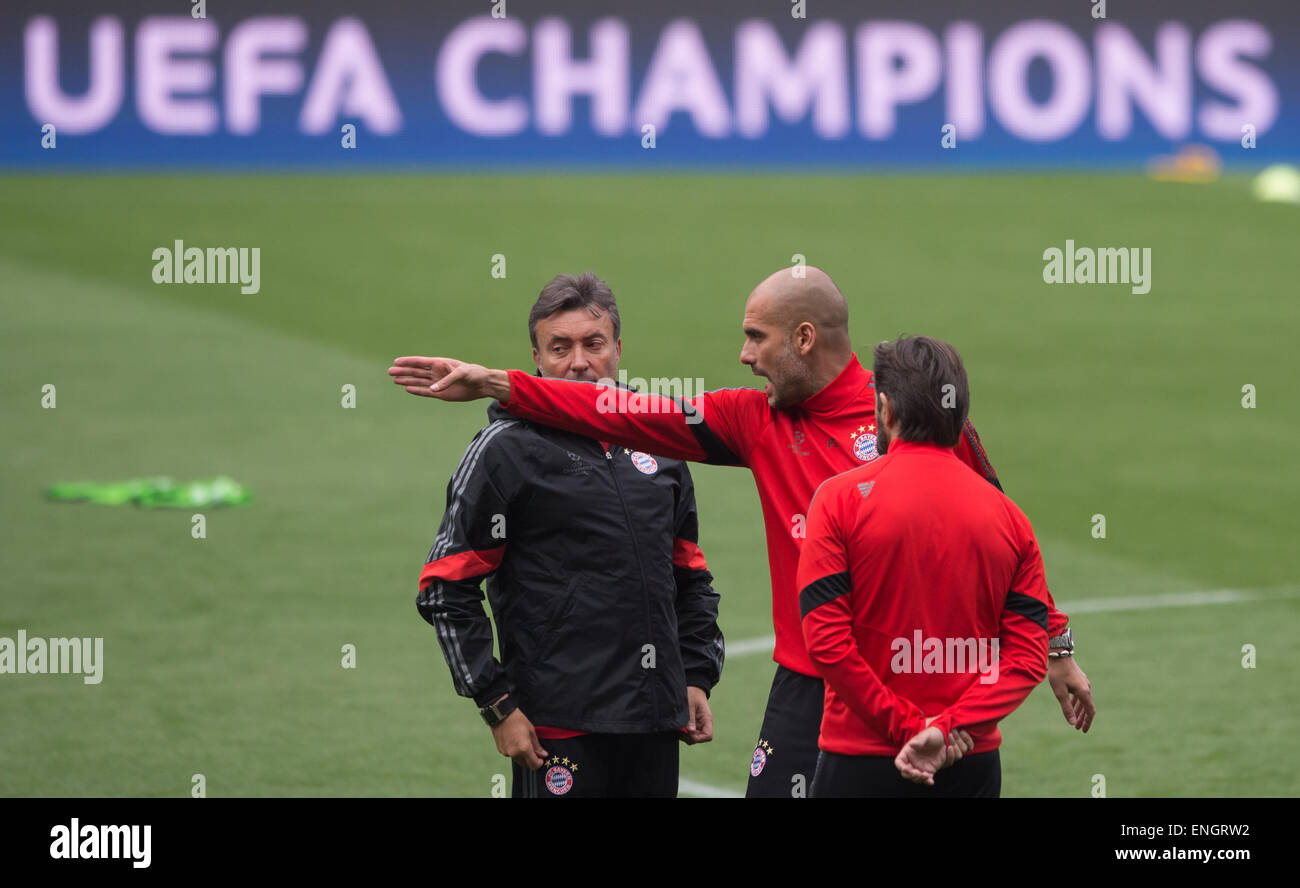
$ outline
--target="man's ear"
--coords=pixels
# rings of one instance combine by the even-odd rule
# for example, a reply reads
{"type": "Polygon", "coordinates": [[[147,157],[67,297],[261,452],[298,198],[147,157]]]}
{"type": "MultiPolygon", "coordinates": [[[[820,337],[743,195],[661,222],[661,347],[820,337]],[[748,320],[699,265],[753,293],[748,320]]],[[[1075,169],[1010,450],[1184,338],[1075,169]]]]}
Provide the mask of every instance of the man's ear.
{"type": "Polygon", "coordinates": [[[532,347],[532,355],[533,361],[537,368],[539,375],[541,371],[540,364],[540,355],[539,351],[536,347],[532,347]]]}
{"type": "Polygon", "coordinates": [[[877,414],[876,421],[878,427],[888,427],[893,424],[894,419],[892,405],[888,395],[882,392],[877,392],[877,414]]]}
{"type": "Polygon", "coordinates": [[[814,325],[806,321],[799,324],[795,329],[793,338],[795,347],[798,352],[805,355],[809,352],[815,343],[816,337],[816,329],[814,325]]]}

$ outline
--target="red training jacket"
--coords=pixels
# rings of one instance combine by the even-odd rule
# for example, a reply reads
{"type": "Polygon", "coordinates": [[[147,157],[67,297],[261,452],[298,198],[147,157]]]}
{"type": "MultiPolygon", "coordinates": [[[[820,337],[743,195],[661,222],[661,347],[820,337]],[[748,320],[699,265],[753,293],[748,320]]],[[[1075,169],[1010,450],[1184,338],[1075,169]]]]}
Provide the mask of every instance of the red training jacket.
{"type": "MultiPolygon", "coordinates": [[[[823,389],[792,408],[771,409],[764,391],[746,388],[724,389],[699,394],[688,401],[655,394],[639,394],[581,381],[539,378],[519,370],[509,370],[510,402],[502,406],[517,416],[624,446],[677,459],[747,467],[754,474],[764,518],[771,579],[776,662],[804,675],[818,675],[805,649],[801,628],[796,575],[799,553],[805,534],[807,509],[818,486],[828,478],[876,459],[875,393],[872,373],[862,367],[855,353],[842,372],[823,389]]],[[[997,486],[997,477],[969,421],[955,454],[987,481],[997,486]]],[[[1053,608],[1049,624],[1053,635],[1063,632],[1069,620],[1053,608]]]]}
{"type": "Polygon", "coordinates": [[[975,742],[973,754],[997,749],[1001,740],[997,722],[1017,707],[1047,673],[1048,612],[1053,603],[1045,582],[1042,559],[1028,519],[1009,498],[971,473],[949,449],[930,443],[893,441],[885,458],[828,480],[819,490],[810,508],[808,533],[797,572],[806,649],[827,684],[819,745],[822,750],[847,755],[895,755],[906,741],[925,728],[928,716],[947,738],[952,728],[966,728],[975,742]]]}

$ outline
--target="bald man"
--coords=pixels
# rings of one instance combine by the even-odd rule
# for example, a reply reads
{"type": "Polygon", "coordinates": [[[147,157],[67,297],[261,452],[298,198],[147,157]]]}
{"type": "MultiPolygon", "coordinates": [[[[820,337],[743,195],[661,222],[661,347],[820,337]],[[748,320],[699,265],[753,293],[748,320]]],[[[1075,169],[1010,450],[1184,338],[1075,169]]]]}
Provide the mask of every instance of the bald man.
{"type": "Polygon", "coordinates": [[[746,340],[739,359],[757,375],[770,378],[765,390],[770,406],[776,409],[792,408],[818,391],[841,373],[854,357],[848,330],[848,314],[846,301],[829,276],[817,267],[805,267],[805,277],[796,277],[789,268],[771,274],[753,290],[747,302],[742,327],[746,340]]]}
{"type": "MultiPolygon", "coordinates": [[[[494,397],[512,414],[561,429],[674,458],[749,468],[754,476],[763,512],[771,577],[776,671],[749,771],[748,797],[804,797],[815,773],[825,686],[804,645],[796,574],[809,504],[823,480],[877,459],[873,375],[861,365],[851,346],[846,300],[828,274],[812,266],[795,266],[771,274],[748,295],[742,325],[745,338],[739,360],[767,380],[764,391],[741,388],[707,392],[689,400],[644,394],[611,398],[603,385],[536,378],[523,371],[493,370],[447,358],[402,357],[388,371],[394,382],[412,394],[449,401],[494,397]]],[[[1053,651],[1048,677],[1068,724],[1087,732],[1095,713],[1089,682],[1072,658],[1073,643],[1066,616],[1051,606],[1045,618],[1053,651]]],[[[992,484],[1002,488],[969,420],[954,451],[959,458],[992,484]]]]}

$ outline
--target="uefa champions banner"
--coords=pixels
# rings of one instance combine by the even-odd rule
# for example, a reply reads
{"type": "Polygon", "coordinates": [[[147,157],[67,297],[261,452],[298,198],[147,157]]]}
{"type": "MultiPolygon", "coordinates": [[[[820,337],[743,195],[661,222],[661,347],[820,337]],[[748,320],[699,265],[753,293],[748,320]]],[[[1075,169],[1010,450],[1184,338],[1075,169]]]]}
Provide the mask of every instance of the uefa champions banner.
{"type": "Polygon", "coordinates": [[[5,123],[0,165],[12,168],[203,166],[359,168],[393,166],[500,168],[510,166],[771,168],[1133,166],[1190,145],[1207,146],[1230,166],[1294,160],[1300,140],[1300,5],[1293,0],[1244,0],[1234,3],[1152,0],[1004,0],[986,3],[801,0],[568,2],[564,0],[442,0],[438,2],[179,0],[81,2],[7,0],[0,9],[0,99],[5,123]]]}

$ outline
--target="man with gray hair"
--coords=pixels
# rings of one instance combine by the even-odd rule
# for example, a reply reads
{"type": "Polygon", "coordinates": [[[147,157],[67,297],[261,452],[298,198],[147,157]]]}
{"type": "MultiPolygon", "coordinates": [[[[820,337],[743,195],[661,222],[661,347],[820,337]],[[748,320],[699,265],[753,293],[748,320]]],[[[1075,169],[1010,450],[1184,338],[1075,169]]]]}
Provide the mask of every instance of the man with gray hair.
{"type": "MultiPolygon", "coordinates": [[[[514,797],[674,797],[678,789],[678,739],[692,744],[713,739],[708,694],[720,677],[725,645],[717,625],[718,597],[699,544],[693,481],[684,463],[518,419],[493,403],[488,410],[490,424],[474,438],[448,486],[444,519],[421,576],[417,605],[422,616],[435,627],[458,694],[475,699],[501,753],[512,759],[514,797]],[[501,659],[493,657],[493,630],[481,606],[484,579],[495,619],[501,659]]],[[[530,313],[528,326],[538,378],[590,382],[615,376],[621,354],[620,320],[612,292],[603,280],[588,272],[580,276],[559,275],[545,286],[530,313]]]]}

